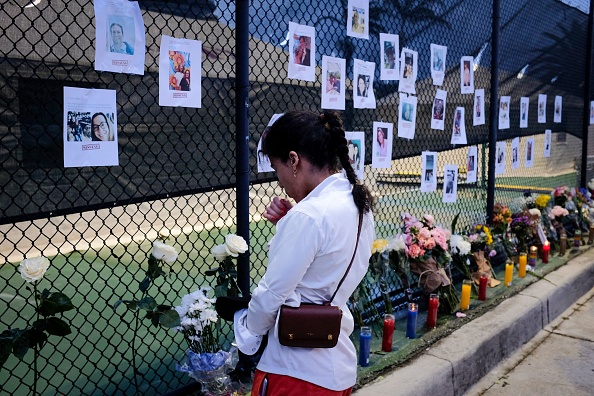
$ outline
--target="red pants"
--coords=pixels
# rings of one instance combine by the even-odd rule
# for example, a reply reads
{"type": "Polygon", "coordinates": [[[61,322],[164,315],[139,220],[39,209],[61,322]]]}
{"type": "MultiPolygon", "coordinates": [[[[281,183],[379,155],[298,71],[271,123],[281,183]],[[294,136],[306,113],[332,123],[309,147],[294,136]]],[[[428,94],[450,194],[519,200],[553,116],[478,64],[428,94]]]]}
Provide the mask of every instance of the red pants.
{"type": "Polygon", "coordinates": [[[288,376],[268,373],[257,370],[255,372],[251,395],[254,396],[347,396],[351,395],[352,387],[342,391],[336,391],[330,390],[306,381],[288,376]],[[263,381],[266,376],[268,382],[266,394],[260,394],[263,381]]]}

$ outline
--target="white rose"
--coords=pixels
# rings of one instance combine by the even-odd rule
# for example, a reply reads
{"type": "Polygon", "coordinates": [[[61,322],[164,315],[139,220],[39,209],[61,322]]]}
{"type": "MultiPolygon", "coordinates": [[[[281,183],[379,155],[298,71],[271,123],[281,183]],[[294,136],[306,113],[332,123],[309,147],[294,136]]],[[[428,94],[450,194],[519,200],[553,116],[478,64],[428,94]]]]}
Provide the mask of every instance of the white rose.
{"type": "Polygon", "coordinates": [[[225,244],[221,244],[212,248],[211,252],[213,256],[214,256],[216,260],[221,261],[225,260],[229,254],[227,251],[226,245],[225,244]]]}
{"type": "Polygon", "coordinates": [[[42,279],[46,271],[49,267],[50,263],[48,259],[44,257],[36,257],[34,258],[26,259],[21,262],[18,268],[20,272],[23,279],[28,282],[32,282],[42,279]]]}
{"type": "Polygon", "coordinates": [[[248,246],[245,240],[240,236],[233,234],[228,234],[225,238],[225,245],[229,254],[234,257],[238,257],[238,255],[244,253],[248,250],[248,246]]]}
{"type": "Polygon", "coordinates": [[[153,241],[153,247],[152,254],[156,259],[166,261],[164,262],[170,263],[174,262],[178,258],[178,253],[174,247],[158,241],[153,241]]]}

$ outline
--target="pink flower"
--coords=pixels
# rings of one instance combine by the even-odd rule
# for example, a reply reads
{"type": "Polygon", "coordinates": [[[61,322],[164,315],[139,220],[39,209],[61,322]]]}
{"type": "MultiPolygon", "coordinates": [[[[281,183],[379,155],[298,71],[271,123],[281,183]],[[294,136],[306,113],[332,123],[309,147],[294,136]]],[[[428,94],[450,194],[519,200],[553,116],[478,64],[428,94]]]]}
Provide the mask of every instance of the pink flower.
{"type": "Polygon", "coordinates": [[[427,225],[430,227],[434,224],[434,218],[433,216],[429,214],[425,214],[423,217],[427,225]]]}
{"type": "Polygon", "coordinates": [[[475,242],[478,238],[478,234],[471,234],[468,238],[470,242],[475,242]]]}
{"type": "Polygon", "coordinates": [[[491,250],[489,254],[489,257],[494,257],[497,253],[497,251],[495,250],[491,250]]]}
{"type": "Polygon", "coordinates": [[[429,250],[435,248],[436,244],[436,242],[433,238],[429,238],[424,241],[423,246],[424,248],[429,250]]]}
{"type": "Polygon", "coordinates": [[[410,258],[416,258],[423,255],[425,253],[423,249],[420,248],[417,244],[413,244],[408,247],[407,253],[410,258]]]}
{"type": "Polygon", "coordinates": [[[422,239],[428,239],[430,238],[432,234],[430,230],[428,228],[424,227],[420,229],[419,234],[419,238],[422,239]]]}

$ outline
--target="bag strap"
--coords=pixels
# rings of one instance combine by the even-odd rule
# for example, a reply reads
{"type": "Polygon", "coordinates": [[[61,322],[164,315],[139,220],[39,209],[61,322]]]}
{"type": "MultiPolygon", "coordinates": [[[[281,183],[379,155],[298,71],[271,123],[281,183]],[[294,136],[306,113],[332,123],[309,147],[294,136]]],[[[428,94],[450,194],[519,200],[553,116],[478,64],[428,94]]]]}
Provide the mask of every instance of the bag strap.
{"type": "Polygon", "coordinates": [[[355,247],[355,251],[354,249],[353,255],[345,273],[339,283],[329,303],[331,303],[349,272],[354,260],[357,250],[358,244],[360,237],[362,226],[363,217],[363,213],[362,210],[359,214],[358,232],[355,247]]]}

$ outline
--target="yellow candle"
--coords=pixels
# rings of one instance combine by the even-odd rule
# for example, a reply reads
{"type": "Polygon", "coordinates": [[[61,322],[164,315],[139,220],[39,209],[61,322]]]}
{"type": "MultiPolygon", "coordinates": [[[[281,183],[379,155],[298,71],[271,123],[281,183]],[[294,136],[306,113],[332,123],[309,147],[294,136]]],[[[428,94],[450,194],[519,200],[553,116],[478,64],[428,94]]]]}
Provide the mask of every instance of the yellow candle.
{"type": "Polygon", "coordinates": [[[470,303],[471,287],[471,281],[469,280],[463,280],[461,296],[460,307],[461,310],[468,310],[469,308],[470,303]]]}
{"type": "MultiPolygon", "coordinates": [[[[520,278],[524,278],[526,275],[527,257],[526,253],[520,253],[519,258],[519,272],[518,274],[520,278]]],[[[506,280],[507,278],[507,270],[506,272],[506,280]]]]}
{"type": "Polygon", "coordinates": [[[505,286],[509,287],[512,283],[513,273],[513,263],[506,263],[505,273],[504,282],[505,286]]]}

